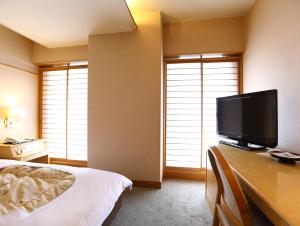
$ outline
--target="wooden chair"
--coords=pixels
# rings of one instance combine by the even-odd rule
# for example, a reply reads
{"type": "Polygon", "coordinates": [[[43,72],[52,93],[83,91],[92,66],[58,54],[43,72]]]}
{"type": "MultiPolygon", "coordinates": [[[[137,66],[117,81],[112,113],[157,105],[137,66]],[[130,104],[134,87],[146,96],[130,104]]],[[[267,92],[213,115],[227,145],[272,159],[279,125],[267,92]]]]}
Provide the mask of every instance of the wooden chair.
{"type": "Polygon", "coordinates": [[[253,225],[251,216],[251,212],[248,205],[246,198],[241,188],[239,183],[235,177],[230,167],[223,156],[218,149],[214,146],[208,148],[208,154],[211,164],[213,170],[217,180],[218,188],[216,203],[214,213],[213,226],[251,226],[253,225]]]}

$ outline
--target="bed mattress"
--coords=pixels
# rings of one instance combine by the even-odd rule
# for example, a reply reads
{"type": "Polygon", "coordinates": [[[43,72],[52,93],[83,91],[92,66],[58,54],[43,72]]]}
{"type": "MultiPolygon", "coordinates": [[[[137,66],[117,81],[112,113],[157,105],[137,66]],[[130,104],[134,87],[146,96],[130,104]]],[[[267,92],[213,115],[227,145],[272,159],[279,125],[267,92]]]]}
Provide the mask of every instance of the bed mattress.
{"type": "Polygon", "coordinates": [[[62,194],[50,202],[30,212],[19,210],[7,214],[0,217],[0,226],[83,226],[100,226],[109,215],[118,199],[125,189],[132,186],[132,182],[125,177],[119,174],[111,172],[87,168],[82,168],[58,165],[53,165],[7,160],[0,160],[0,168],[13,165],[25,165],[43,167],[49,167],[70,173],[75,176],[75,182],[71,187],[62,194]]]}

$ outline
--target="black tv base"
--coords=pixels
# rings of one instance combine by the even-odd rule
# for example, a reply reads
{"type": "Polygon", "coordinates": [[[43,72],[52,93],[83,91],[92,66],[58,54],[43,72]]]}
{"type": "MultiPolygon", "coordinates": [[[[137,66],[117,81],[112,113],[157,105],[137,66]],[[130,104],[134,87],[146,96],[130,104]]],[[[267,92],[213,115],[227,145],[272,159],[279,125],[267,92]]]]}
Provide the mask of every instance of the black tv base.
{"type": "Polygon", "coordinates": [[[238,141],[237,143],[233,142],[231,142],[220,140],[219,143],[222,144],[223,144],[235,147],[249,151],[265,150],[266,148],[267,147],[260,146],[256,146],[250,145],[246,142],[244,142],[238,141]]]}

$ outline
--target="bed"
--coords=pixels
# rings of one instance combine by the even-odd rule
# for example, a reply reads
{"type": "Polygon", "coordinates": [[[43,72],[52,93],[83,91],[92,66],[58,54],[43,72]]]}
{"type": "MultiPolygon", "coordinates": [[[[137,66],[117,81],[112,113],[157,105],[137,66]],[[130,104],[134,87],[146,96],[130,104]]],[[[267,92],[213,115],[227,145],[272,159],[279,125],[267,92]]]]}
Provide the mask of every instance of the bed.
{"type": "Polygon", "coordinates": [[[19,210],[0,216],[0,226],[94,226],[107,225],[111,222],[112,218],[120,204],[120,199],[122,194],[127,188],[131,188],[132,182],[128,179],[120,174],[88,168],[82,168],[58,165],[51,165],[10,160],[0,160],[0,168],[4,168],[8,166],[26,165],[32,167],[45,167],[70,173],[75,176],[75,181],[69,188],[60,195],[48,203],[30,212],[23,211],[19,210]]]}

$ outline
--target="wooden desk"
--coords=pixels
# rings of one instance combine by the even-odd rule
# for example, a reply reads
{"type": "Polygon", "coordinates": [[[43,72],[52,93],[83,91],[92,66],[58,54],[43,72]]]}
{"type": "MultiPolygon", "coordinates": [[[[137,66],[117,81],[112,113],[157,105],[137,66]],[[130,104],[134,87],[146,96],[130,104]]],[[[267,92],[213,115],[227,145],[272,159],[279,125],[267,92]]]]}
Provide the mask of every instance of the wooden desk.
{"type": "Polygon", "coordinates": [[[49,160],[48,151],[45,150],[43,141],[41,140],[37,140],[37,141],[21,144],[16,145],[10,144],[0,144],[0,159],[8,159],[20,161],[27,161],[40,163],[44,163],[48,164],[49,160]],[[24,152],[20,151],[20,149],[24,151],[24,152]]]}
{"type": "Polygon", "coordinates": [[[49,164],[49,153],[47,151],[43,150],[40,151],[35,153],[31,153],[18,156],[19,157],[1,157],[0,155],[0,159],[8,159],[20,161],[25,161],[38,163],[42,163],[49,164]]]}
{"type": "MultiPolygon", "coordinates": [[[[275,225],[300,225],[300,164],[290,165],[279,163],[271,157],[265,152],[252,152],[220,144],[217,146],[226,159],[239,180],[244,191],[255,203],[269,218],[275,225]]],[[[206,187],[205,196],[212,211],[215,204],[215,200],[217,189],[217,183],[209,162],[207,161],[206,187]]]]}

